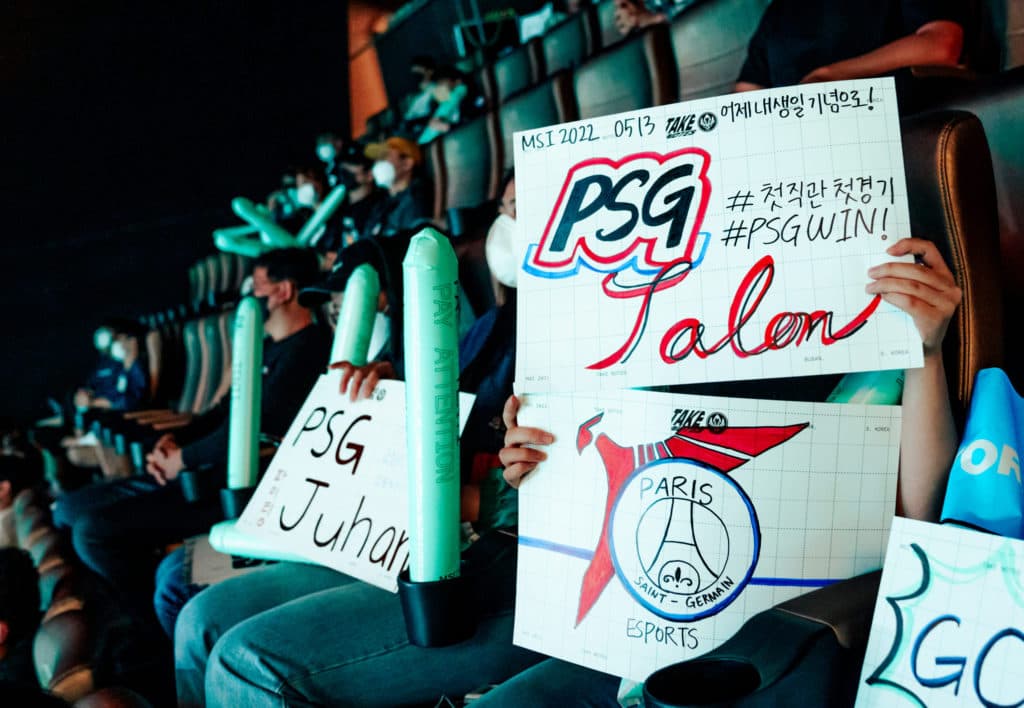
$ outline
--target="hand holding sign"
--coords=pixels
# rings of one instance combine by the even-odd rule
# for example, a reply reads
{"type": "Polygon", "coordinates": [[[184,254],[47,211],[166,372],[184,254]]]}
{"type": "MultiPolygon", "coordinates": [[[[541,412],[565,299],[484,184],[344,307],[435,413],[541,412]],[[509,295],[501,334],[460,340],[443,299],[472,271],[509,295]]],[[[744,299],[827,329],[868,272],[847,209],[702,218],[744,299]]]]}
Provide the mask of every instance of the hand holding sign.
{"type": "Polygon", "coordinates": [[[499,458],[504,466],[503,476],[508,484],[518,489],[525,476],[534,470],[539,463],[547,459],[547,453],[526,445],[548,445],[554,443],[554,437],[549,433],[538,428],[519,426],[517,416],[520,405],[519,399],[513,394],[506,402],[503,412],[503,421],[506,427],[505,446],[499,452],[499,458]]]}

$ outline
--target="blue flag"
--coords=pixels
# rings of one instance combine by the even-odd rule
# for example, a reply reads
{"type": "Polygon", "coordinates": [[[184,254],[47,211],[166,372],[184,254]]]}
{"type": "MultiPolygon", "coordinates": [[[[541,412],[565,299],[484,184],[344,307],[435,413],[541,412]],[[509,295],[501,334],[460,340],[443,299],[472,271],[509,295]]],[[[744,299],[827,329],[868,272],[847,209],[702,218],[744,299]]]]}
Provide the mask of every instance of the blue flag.
{"type": "Polygon", "coordinates": [[[1004,536],[1024,539],[1024,488],[1022,484],[1019,452],[1024,441],[1024,402],[1001,369],[991,368],[978,372],[964,437],[952,466],[942,513],[942,521],[958,522],[1004,536]]]}

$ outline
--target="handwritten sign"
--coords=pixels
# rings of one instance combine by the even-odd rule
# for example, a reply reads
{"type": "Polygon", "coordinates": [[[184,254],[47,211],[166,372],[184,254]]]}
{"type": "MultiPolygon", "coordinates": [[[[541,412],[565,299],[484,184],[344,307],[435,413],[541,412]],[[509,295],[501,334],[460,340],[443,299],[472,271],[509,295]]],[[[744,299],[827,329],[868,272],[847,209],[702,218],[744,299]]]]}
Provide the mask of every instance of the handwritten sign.
{"type": "Polygon", "coordinates": [[[520,538],[515,643],[614,675],[641,681],[659,667],[703,654],[725,641],[752,615],[813,588],[880,567],[895,501],[900,425],[899,407],[799,403],[625,391],[589,394],[528,394],[518,422],[552,431],[556,440],[546,460],[528,477],[520,489],[520,538]]]}
{"type": "Polygon", "coordinates": [[[910,232],[896,96],[891,78],[761,91],[743,97],[723,96],[518,133],[514,136],[519,230],[523,258],[519,281],[517,385],[527,391],[579,390],[921,367],[922,344],[909,316],[864,291],[869,267],[891,259],[884,250],[910,232]]]}
{"type": "Polygon", "coordinates": [[[955,527],[897,518],[893,525],[856,703],[859,708],[902,706],[1012,706],[1024,701],[1024,542],[955,527]]]}
{"type": "MultiPolygon", "coordinates": [[[[237,525],[239,529],[267,538],[275,548],[284,549],[392,592],[397,591],[396,577],[408,562],[410,532],[408,528],[404,382],[382,380],[369,399],[353,402],[338,392],[340,373],[322,375],[299,412],[237,525]]],[[[464,424],[474,397],[460,394],[460,426],[464,424]]]]}

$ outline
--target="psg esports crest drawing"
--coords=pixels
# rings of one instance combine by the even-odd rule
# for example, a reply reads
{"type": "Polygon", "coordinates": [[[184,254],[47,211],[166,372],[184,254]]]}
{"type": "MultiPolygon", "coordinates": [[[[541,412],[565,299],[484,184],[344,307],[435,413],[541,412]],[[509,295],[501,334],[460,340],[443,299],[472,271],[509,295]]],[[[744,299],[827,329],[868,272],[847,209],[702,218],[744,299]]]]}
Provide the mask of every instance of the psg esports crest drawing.
{"type": "Polygon", "coordinates": [[[615,571],[632,596],[655,615],[674,621],[690,621],[713,615],[725,607],[743,590],[756,565],[761,542],[755,508],[744,489],[727,474],[753,458],[797,435],[809,425],[805,423],[782,426],[729,427],[721,412],[707,416],[712,425],[689,422],[666,439],[629,447],[621,446],[605,433],[594,434],[603,417],[603,412],[582,423],[577,434],[577,450],[581,453],[591,444],[595,444],[609,480],[604,526],[594,555],[583,579],[576,624],[582,621],[615,571]]]}

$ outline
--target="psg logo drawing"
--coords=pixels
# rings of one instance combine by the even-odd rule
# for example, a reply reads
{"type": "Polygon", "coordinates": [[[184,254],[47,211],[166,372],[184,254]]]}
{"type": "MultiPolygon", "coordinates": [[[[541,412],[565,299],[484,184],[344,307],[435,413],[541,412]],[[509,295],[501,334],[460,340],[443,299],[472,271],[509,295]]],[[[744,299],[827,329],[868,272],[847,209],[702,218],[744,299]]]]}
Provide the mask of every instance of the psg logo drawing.
{"type": "Polygon", "coordinates": [[[578,627],[615,574],[640,604],[660,617],[674,621],[691,621],[714,615],[730,604],[743,590],[755,569],[760,549],[760,532],[754,507],[747,493],[728,473],[802,432],[809,424],[746,427],[730,426],[720,413],[706,417],[713,425],[683,424],[668,438],[634,446],[620,445],[598,429],[605,413],[599,413],[578,426],[576,445],[579,454],[594,445],[607,475],[608,488],[604,520],[598,543],[582,580],[576,623],[578,627]]]}

